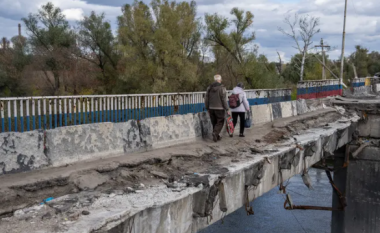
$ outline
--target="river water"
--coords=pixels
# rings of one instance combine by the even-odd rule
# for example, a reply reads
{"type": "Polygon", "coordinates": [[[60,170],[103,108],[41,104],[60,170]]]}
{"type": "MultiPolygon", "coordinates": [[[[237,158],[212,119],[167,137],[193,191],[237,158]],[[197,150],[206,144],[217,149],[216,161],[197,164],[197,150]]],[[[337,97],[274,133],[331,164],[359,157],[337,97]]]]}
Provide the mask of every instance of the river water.
{"type": "MultiPolygon", "coordinates": [[[[331,233],[331,211],[305,210],[285,210],[283,206],[284,202],[284,195],[278,193],[278,187],[251,202],[255,215],[247,216],[244,207],[226,216],[223,223],[219,221],[205,229],[198,233],[241,233],[245,232],[254,233],[331,233]]],[[[332,189],[324,170],[310,169],[309,174],[311,178],[313,186],[313,190],[309,190],[304,184],[300,175],[291,178],[286,191],[291,194],[294,205],[332,206],[332,189]]]]}

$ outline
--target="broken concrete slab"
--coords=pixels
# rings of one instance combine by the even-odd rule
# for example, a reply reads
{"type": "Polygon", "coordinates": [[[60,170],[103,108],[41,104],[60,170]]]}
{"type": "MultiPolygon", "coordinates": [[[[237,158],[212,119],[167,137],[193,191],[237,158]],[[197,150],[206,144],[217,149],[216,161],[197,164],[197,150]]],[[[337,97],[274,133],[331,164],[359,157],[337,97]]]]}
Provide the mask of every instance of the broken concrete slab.
{"type": "Polygon", "coordinates": [[[335,113],[338,111],[334,108],[327,108],[317,111],[309,112],[305,114],[296,116],[291,118],[283,119],[273,122],[273,128],[283,128],[296,122],[300,122],[315,118],[318,117],[316,116],[322,117],[330,113],[335,113]]]}
{"type": "Polygon", "coordinates": [[[106,176],[99,173],[95,171],[91,171],[83,174],[75,174],[70,177],[70,178],[73,182],[78,188],[79,190],[83,190],[85,191],[89,190],[93,190],[100,185],[104,184],[109,178],[106,176]]]}
{"type": "Polygon", "coordinates": [[[159,178],[166,179],[168,179],[168,175],[162,172],[156,171],[150,171],[151,174],[159,178]]]}

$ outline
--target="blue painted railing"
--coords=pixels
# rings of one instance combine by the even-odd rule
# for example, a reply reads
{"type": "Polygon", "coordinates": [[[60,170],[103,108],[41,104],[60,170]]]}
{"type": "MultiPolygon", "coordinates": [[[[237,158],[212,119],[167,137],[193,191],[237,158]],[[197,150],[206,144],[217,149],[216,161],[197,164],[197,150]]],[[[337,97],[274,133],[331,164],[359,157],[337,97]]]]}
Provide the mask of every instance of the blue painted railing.
{"type": "MultiPolygon", "coordinates": [[[[6,132],[10,131],[21,132],[39,129],[51,129],[65,126],[103,122],[124,122],[131,119],[140,120],[146,118],[160,116],[166,116],[178,114],[198,113],[205,111],[204,100],[205,92],[192,92],[190,93],[174,93],[152,94],[130,95],[102,95],[80,96],[61,96],[0,98],[0,115],[1,119],[0,132],[6,132]]],[[[248,100],[251,105],[257,105],[287,101],[291,100],[291,89],[273,89],[271,90],[246,90],[248,100]]]]}

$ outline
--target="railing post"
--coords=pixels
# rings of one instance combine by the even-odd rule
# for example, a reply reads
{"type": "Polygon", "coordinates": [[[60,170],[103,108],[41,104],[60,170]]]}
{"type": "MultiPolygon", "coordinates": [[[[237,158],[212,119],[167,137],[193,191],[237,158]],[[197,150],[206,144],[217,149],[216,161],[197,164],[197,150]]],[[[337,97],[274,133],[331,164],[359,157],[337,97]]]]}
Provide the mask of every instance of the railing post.
{"type": "Polygon", "coordinates": [[[79,125],[82,124],[82,119],[81,121],[82,116],[82,112],[81,103],[82,102],[81,99],[80,97],[78,100],[78,108],[77,106],[78,110],[78,119],[79,117],[78,122],[79,125]]]}
{"type": "Polygon", "coordinates": [[[62,127],[63,125],[63,118],[62,120],[63,115],[61,114],[63,114],[62,107],[63,109],[62,103],[62,99],[60,99],[59,98],[58,103],[57,107],[59,108],[58,114],[59,112],[59,119],[60,123],[59,121],[59,126],[62,127]]]}
{"type": "Polygon", "coordinates": [[[65,125],[66,126],[68,126],[67,115],[68,115],[67,106],[67,100],[65,97],[64,102],[64,107],[63,105],[64,109],[64,118],[65,120],[64,119],[65,125]]]}
{"type": "Polygon", "coordinates": [[[83,124],[91,123],[89,121],[89,103],[88,98],[83,98],[83,119],[84,123],[83,124]]]}
{"type": "Polygon", "coordinates": [[[18,131],[18,127],[17,112],[18,111],[17,104],[17,100],[14,100],[14,117],[15,131],[16,132],[18,131]]]}
{"type": "Polygon", "coordinates": [[[29,117],[30,113],[29,112],[29,99],[27,99],[26,102],[26,117],[27,127],[27,131],[30,131],[30,121],[29,117]]]}
{"type": "MultiPolygon", "coordinates": [[[[43,109],[44,123],[42,127],[43,128],[46,130],[48,128],[47,125],[48,124],[47,121],[47,107],[46,105],[47,99],[43,99],[42,102],[43,100],[43,109]]],[[[41,130],[41,127],[40,128],[41,130]]]]}
{"type": "Polygon", "coordinates": [[[74,103],[73,101],[73,107],[74,121],[74,125],[78,124],[77,123],[77,99],[75,98],[73,99],[74,103]]]}
{"type": "Polygon", "coordinates": [[[90,98],[87,97],[86,100],[86,114],[85,114],[87,119],[87,123],[91,123],[91,118],[90,120],[91,116],[90,102],[90,98]]]}
{"type": "Polygon", "coordinates": [[[12,125],[11,110],[11,102],[9,99],[8,104],[8,131],[11,132],[12,130],[12,125]]]}
{"type": "Polygon", "coordinates": [[[104,103],[103,98],[99,98],[99,121],[97,122],[102,122],[103,116],[103,107],[102,109],[103,105],[103,101],[104,103]]]}
{"type": "MultiPolygon", "coordinates": [[[[96,123],[100,122],[98,120],[98,110],[99,98],[95,98],[95,119],[92,120],[95,121],[96,123]]],[[[93,107],[92,108],[93,110],[93,107]]]]}
{"type": "MultiPolygon", "coordinates": [[[[36,100],[32,99],[32,129],[34,130],[36,129],[36,125],[35,112],[36,107],[35,102],[35,101],[36,100]]],[[[40,101],[39,99],[38,102],[40,101]]]]}
{"type": "Polygon", "coordinates": [[[111,113],[111,122],[115,121],[113,120],[114,116],[113,118],[114,112],[113,113],[114,109],[114,101],[112,100],[114,100],[112,96],[111,99],[111,103],[110,107],[111,113]]]}
{"type": "Polygon", "coordinates": [[[120,122],[121,112],[121,108],[120,97],[115,97],[115,112],[116,118],[115,122],[120,122]]]}
{"type": "Polygon", "coordinates": [[[72,119],[72,103],[73,99],[71,97],[68,101],[68,106],[69,104],[68,108],[69,120],[69,125],[72,125],[73,124],[72,119]]]}
{"type": "Polygon", "coordinates": [[[121,98],[121,122],[125,122],[125,114],[124,116],[125,108],[125,98],[123,97],[119,97],[120,100],[121,98]]]}
{"type": "Polygon", "coordinates": [[[24,132],[24,128],[23,113],[23,100],[20,100],[20,132],[24,132]]]}
{"type": "Polygon", "coordinates": [[[103,98],[99,98],[99,111],[98,116],[99,114],[99,121],[97,122],[102,122],[103,118],[103,106],[104,100],[103,98]]]}
{"type": "Polygon", "coordinates": [[[126,96],[125,99],[126,116],[126,119],[127,121],[131,119],[130,114],[130,107],[129,98],[131,97],[126,96]]]}
{"type": "Polygon", "coordinates": [[[4,101],[0,101],[0,111],[1,117],[0,115],[1,119],[1,125],[2,131],[0,132],[5,132],[5,126],[4,111],[5,113],[4,108],[5,108],[4,101]]]}
{"type": "Polygon", "coordinates": [[[53,107],[54,111],[53,110],[54,114],[54,118],[53,116],[54,120],[54,127],[57,128],[58,122],[57,124],[58,120],[57,105],[57,99],[54,99],[54,103],[53,107]]]}

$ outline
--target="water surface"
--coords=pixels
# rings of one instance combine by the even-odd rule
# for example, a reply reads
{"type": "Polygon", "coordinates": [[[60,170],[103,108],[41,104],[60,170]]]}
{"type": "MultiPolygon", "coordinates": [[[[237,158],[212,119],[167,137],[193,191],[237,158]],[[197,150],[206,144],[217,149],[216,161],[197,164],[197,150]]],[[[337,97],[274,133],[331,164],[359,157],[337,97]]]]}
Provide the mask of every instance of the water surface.
{"type": "MultiPolygon", "coordinates": [[[[278,188],[276,188],[251,202],[255,215],[247,216],[244,207],[228,215],[224,220],[224,225],[219,221],[198,233],[241,233],[245,232],[254,233],[331,233],[331,211],[305,210],[285,210],[283,206],[285,196],[278,193],[278,188]]],[[[310,190],[304,185],[300,175],[291,178],[286,191],[290,193],[295,205],[332,206],[332,189],[324,171],[315,169],[311,169],[309,172],[313,185],[314,189],[310,190]]]]}

